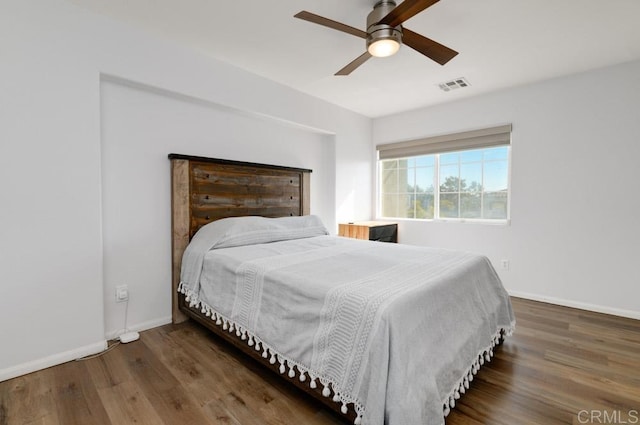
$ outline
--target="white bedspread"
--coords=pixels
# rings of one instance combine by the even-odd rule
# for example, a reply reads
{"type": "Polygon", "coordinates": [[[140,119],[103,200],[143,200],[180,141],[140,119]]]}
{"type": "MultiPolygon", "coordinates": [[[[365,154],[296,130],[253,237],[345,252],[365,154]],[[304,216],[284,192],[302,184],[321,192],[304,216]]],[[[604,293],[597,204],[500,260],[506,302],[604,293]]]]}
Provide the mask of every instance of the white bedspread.
{"type": "MultiPolygon", "coordinates": [[[[203,259],[201,270],[183,270],[181,289],[190,301],[226,329],[236,333],[274,362],[280,362],[282,372],[315,385],[330,386],[336,394],[334,401],[354,404],[358,415],[357,423],[376,425],[409,425],[444,424],[444,418],[484,360],[489,358],[501,332],[510,333],[515,323],[509,298],[489,261],[484,257],[462,252],[380,243],[328,236],[317,236],[277,242],[210,250],[201,244],[203,259]],[[199,276],[199,282],[185,281],[185,277],[199,276]]],[[[185,255],[185,267],[201,264],[186,258],[194,253],[185,255]]]]}

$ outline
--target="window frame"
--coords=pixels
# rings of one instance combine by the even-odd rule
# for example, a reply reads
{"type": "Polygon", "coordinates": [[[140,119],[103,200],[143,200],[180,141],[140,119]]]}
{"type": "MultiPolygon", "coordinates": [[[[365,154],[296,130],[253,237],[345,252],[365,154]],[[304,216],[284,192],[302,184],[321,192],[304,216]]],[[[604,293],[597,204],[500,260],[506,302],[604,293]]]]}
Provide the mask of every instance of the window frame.
{"type": "MultiPolygon", "coordinates": [[[[376,151],[376,215],[377,219],[385,220],[427,222],[460,223],[468,223],[498,225],[510,225],[511,221],[512,178],[512,143],[488,147],[483,147],[429,154],[434,156],[434,189],[433,193],[434,201],[434,218],[389,217],[382,214],[382,162],[386,159],[380,159],[379,151],[376,151]],[[473,218],[453,217],[440,217],[440,186],[441,182],[440,177],[440,155],[450,153],[455,153],[479,150],[482,150],[499,147],[507,147],[507,194],[506,219],[473,218]]],[[[404,160],[428,155],[413,155],[394,159],[398,160],[404,160]]],[[[482,165],[484,173],[484,159],[482,165]]],[[[481,202],[481,209],[482,205],[483,199],[481,202]]]]}

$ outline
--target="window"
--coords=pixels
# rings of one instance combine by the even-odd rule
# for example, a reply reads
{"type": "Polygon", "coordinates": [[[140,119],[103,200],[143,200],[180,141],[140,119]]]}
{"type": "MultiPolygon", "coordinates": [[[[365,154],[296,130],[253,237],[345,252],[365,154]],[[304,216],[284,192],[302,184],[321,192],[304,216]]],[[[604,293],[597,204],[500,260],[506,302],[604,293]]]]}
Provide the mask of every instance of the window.
{"type": "MultiPolygon", "coordinates": [[[[481,130],[482,147],[478,149],[450,150],[443,141],[443,136],[417,141],[378,146],[379,156],[379,215],[386,218],[477,220],[507,221],[509,217],[509,170],[510,148],[510,125],[494,129],[481,130]],[[491,137],[491,142],[487,142],[486,131],[502,134],[502,137],[491,137]],[[433,153],[433,139],[437,139],[437,149],[444,152],[433,153]],[[397,156],[409,152],[419,153],[402,157],[397,156]],[[504,130],[508,129],[508,138],[505,142],[504,130]]],[[[468,135],[477,132],[458,133],[455,137],[454,149],[462,144],[473,146],[468,135]]]]}

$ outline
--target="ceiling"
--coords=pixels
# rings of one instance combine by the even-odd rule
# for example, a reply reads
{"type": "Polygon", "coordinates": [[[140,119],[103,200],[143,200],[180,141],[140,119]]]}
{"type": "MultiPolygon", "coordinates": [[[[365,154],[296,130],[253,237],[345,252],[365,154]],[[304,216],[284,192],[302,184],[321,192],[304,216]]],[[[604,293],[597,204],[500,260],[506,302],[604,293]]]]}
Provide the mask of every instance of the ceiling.
{"type": "Polygon", "coordinates": [[[366,18],[376,0],[255,0],[233,1],[199,0],[68,0],[73,3],[198,50],[216,58],[327,101],[370,117],[378,117],[605,66],[640,59],[640,0],[442,0],[406,22],[405,26],[461,53],[443,67],[405,46],[391,58],[372,58],[349,76],[336,78],[333,74],[365,51],[364,40],[350,35],[294,18],[295,13],[306,10],[364,30],[366,18]],[[446,93],[437,87],[440,82],[465,77],[471,86],[446,93]]]}

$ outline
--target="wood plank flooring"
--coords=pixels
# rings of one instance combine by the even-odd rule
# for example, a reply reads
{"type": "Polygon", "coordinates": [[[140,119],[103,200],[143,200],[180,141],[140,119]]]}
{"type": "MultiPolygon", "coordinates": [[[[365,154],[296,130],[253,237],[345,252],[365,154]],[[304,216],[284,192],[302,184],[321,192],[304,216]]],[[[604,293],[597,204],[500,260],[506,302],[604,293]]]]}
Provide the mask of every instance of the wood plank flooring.
{"type": "MultiPolygon", "coordinates": [[[[192,321],[179,325],[168,325],[144,332],[140,341],[120,346],[98,358],[72,362],[0,383],[0,425],[122,425],[126,424],[181,425],[232,424],[236,425],[289,424],[321,425],[342,424],[341,420],[312,400],[221,341],[192,321]]],[[[446,425],[489,424],[640,424],[640,322],[627,319],[513,298],[517,321],[516,333],[499,348],[493,361],[483,367],[446,421],[446,425]]]]}

